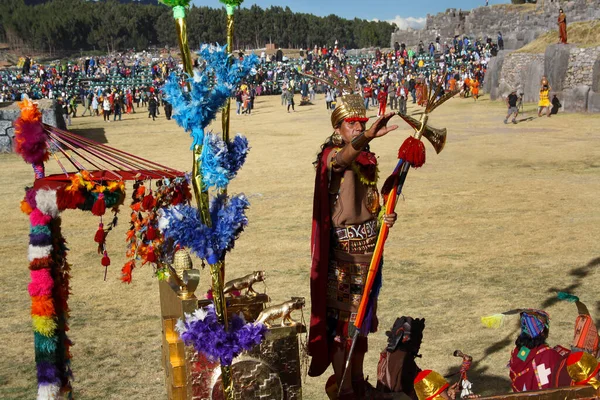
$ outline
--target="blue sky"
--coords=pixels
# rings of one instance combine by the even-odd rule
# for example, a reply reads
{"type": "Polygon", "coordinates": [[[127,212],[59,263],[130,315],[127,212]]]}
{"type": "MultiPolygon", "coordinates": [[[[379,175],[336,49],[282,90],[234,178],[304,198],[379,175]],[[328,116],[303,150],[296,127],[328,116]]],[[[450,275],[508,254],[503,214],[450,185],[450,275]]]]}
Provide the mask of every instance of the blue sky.
{"type": "MultiPolygon", "coordinates": [[[[254,4],[264,8],[274,5],[283,7],[289,6],[291,11],[309,13],[321,16],[332,14],[351,19],[357,17],[370,20],[375,19],[395,22],[402,28],[409,26],[417,27],[424,24],[424,19],[428,13],[433,14],[444,11],[448,8],[458,8],[466,10],[485,5],[485,0],[245,0],[242,7],[249,7],[254,4]]],[[[193,0],[194,4],[198,6],[220,7],[224,6],[217,0],[193,0]]],[[[489,0],[489,4],[496,4],[509,3],[511,0],[489,0]]]]}

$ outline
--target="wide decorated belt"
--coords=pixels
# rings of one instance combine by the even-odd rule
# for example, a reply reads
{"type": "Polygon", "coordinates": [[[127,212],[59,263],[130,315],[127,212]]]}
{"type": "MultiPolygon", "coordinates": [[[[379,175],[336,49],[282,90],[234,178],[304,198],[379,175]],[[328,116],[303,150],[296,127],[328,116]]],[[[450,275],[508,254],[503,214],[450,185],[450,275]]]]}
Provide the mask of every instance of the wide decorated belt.
{"type": "Polygon", "coordinates": [[[341,228],[334,228],[333,232],[334,246],[335,249],[342,250],[351,254],[364,254],[373,252],[376,243],[378,232],[378,225],[377,220],[371,220],[363,224],[351,225],[341,228]]]}

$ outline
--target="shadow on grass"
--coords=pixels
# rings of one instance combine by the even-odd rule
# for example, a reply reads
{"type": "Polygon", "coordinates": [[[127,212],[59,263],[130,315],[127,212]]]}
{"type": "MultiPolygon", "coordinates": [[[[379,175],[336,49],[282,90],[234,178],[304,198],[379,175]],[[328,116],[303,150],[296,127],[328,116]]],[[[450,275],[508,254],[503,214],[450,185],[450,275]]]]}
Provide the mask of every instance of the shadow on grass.
{"type": "MultiPolygon", "coordinates": [[[[468,372],[468,379],[473,385],[473,391],[479,395],[486,396],[495,395],[501,393],[508,393],[511,389],[511,382],[508,376],[508,370],[506,377],[502,377],[488,373],[489,367],[487,366],[478,366],[478,362],[474,360],[471,367],[468,372]]],[[[450,384],[457,382],[460,378],[460,367],[450,369],[449,374],[443,375],[450,384]]]]}
{"type": "MultiPolygon", "coordinates": [[[[547,292],[552,294],[552,296],[547,298],[542,304],[542,307],[545,308],[553,305],[560,301],[556,296],[557,293],[561,291],[577,295],[576,291],[583,283],[586,278],[593,272],[596,267],[600,266],[600,257],[597,257],[588,262],[586,265],[574,268],[569,273],[570,276],[575,278],[573,283],[567,286],[559,288],[555,287],[549,288],[547,292]]],[[[599,312],[600,310],[600,302],[598,302],[596,307],[599,312]]]]}
{"type": "Polygon", "coordinates": [[[78,129],[71,129],[70,132],[74,133],[87,139],[92,140],[96,142],[104,144],[108,143],[105,133],[105,129],[102,127],[98,128],[78,129]]]}

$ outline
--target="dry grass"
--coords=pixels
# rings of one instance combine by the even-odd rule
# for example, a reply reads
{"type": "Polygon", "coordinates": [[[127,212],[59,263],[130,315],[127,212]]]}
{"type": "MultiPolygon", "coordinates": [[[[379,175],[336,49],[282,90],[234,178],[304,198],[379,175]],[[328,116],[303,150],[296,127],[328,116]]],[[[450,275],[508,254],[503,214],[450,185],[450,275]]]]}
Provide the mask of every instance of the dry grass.
{"type": "MultiPolygon", "coordinates": [[[[568,24],[567,31],[568,43],[584,48],[600,46],[600,21],[596,20],[593,21],[579,22],[568,24]]],[[[544,53],[547,46],[559,42],[559,37],[558,30],[553,30],[542,35],[533,41],[516,51],[518,53],[544,53]]]]}
{"type": "MultiPolygon", "coordinates": [[[[427,318],[420,366],[445,373],[459,364],[450,354],[457,348],[473,355],[475,360],[471,377],[477,391],[486,393],[508,391],[506,364],[515,334],[512,324],[498,331],[482,329],[478,317],[516,307],[545,307],[553,316],[550,343],[569,344],[576,312],[574,305],[554,302],[557,289],[572,289],[598,315],[597,300],[600,224],[600,159],[598,115],[559,115],[550,119],[529,119],[516,126],[502,124],[505,107],[484,99],[478,102],[455,98],[437,111],[432,124],[449,128],[447,148],[437,156],[428,144],[428,163],[408,176],[403,200],[398,206],[399,220],[388,241],[382,294],[379,307],[381,332],[372,335],[365,371],[374,381],[379,350],[385,345],[385,331],[399,315],[427,318]]],[[[286,114],[278,97],[259,98],[253,116],[232,116],[232,132],[246,132],[253,147],[246,165],[230,188],[230,193],[244,191],[251,200],[250,225],[226,261],[228,279],[259,269],[268,271],[268,293],[276,303],[294,296],[309,296],[310,232],[314,170],[312,164],[320,144],[331,131],[321,95],[315,106],[297,107],[297,113],[286,114]]],[[[69,259],[73,264],[71,313],[76,399],[163,399],[165,395],[161,358],[158,288],[149,268],[137,269],[131,286],[119,283],[120,267],[123,263],[127,210],[121,212],[122,223],[107,239],[112,262],[107,283],[93,241],[98,219],[80,212],[65,212],[62,225],[71,249],[69,259]]],[[[0,273],[4,288],[0,294],[4,310],[0,318],[0,341],[4,343],[0,375],[0,399],[32,399],[35,395],[35,368],[29,311],[27,255],[28,220],[18,209],[24,186],[32,181],[32,170],[16,155],[0,155],[0,184],[5,190],[0,200],[2,224],[0,254],[5,263],[0,273]]],[[[143,114],[135,114],[118,123],[105,123],[99,118],[76,118],[72,127],[120,148],[180,169],[190,169],[189,137],[171,121],[161,118],[153,123],[143,114]]],[[[397,149],[409,131],[404,127],[371,144],[381,162],[382,176],[394,166],[397,149]]],[[[305,399],[322,400],[325,377],[307,379],[304,388],[305,399]]],[[[209,287],[209,275],[204,272],[199,291],[209,287]]],[[[531,105],[523,118],[535,115],[531,105]]]]}

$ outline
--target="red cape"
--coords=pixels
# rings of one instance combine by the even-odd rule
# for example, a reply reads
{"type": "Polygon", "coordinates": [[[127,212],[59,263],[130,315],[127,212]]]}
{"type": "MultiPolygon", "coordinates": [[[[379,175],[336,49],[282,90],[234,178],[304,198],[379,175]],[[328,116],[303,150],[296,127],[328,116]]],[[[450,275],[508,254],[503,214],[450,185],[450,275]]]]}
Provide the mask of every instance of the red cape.
{"type": "Polygon", "coordinates": [[[326,300],[329,257],[331,219],[330,215],[329,194],[329,182],[327,160],[329,153],[334,149],[330,147],[324,150],[318,162],[315,183],[313,206],[313,216],[311,242],[311,254],[312,258],[311,275],[311,313],[308,348],[308,353],[312,357],[308,375],[314,377],[322,375],[331,363],[327,338],[326,325],[326,300]]]}

